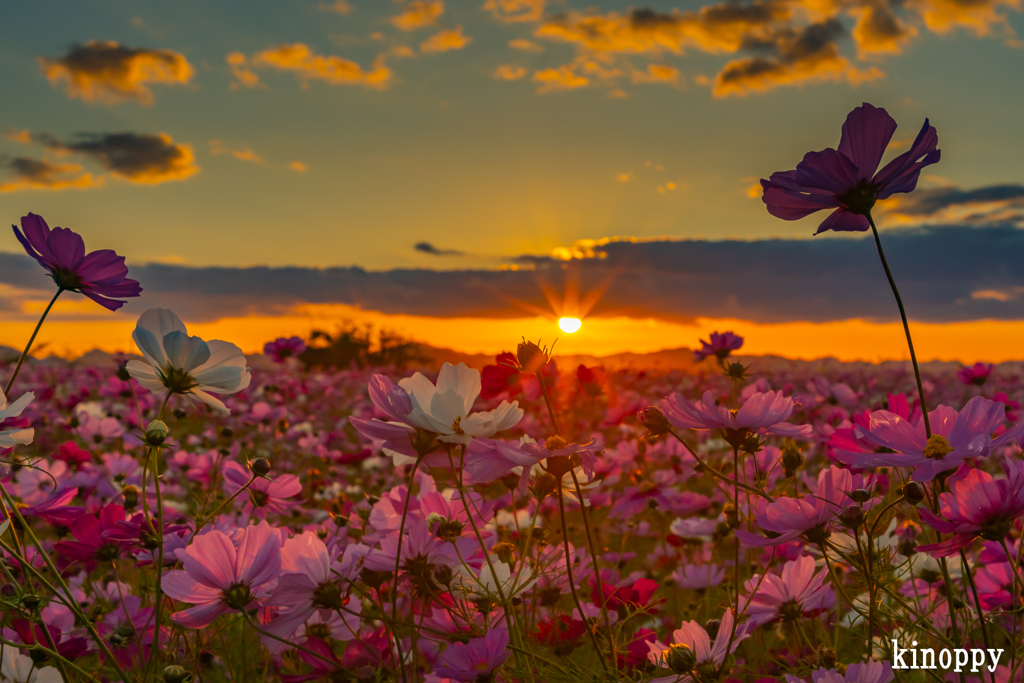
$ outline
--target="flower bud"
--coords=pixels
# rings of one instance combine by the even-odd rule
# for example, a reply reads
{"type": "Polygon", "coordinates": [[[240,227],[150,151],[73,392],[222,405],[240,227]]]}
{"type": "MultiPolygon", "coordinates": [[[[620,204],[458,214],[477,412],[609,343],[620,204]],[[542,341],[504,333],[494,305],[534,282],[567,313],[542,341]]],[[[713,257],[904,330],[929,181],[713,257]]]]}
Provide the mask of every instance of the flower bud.
{"type": "Polygon", "coordinates": [[[916,505],[923,501],[925,496],[925,492],[923,486],[918,482],[911,481],[907,483],[903,488],[902,493],[906,501],[914,505],[916,505]]]}
{"type": "Polygon", "coordinates": [[[38,595],[30,594],[25,594],[21,599],[21,605],[26,609],[32,611],[38,608],[41,603],[41,599],[38,595]]]}
{"type": "Polygon", "coordinates": [[[546,365],[549,359],[549,353],[547,349],[542,347],[537,343],[524,340],[518,344],[516,354],[518,365],[522,372],[529,374],[534,374],[540,372],[541,368],[546,365]]]}
{"type": "Polygon", "coordinates": [[[864,512],[860,505],[855,504],[847,507],[838,515],[839,522],[847,527],[854,528],[861,526],[864,522],[864,512]]]}
{"type": "Polygon", "coordinates": [[[870,499],[871,495],[869,491],[865,489],[855,489],[849,493],[849,497],[856,503],[865,503],[870,499]]]}
{"type": "Polygon", "coordinates": [[[494,544],[492,551],[498,558],[502,562],[511,567],[514,567],[515,555],[514,551],[515,547],[513,544],[505,542],[494,544]]]}
{"type": "Polygon", "coordinates": [[[739,527],[741,522],[737,509],[731,504],[725,504],[722,511],[730,528],[735,529],[739,527]]]}
{"type": "Polygon", "coordinates": [[[250,469],[254,475],[261,477],[266,476],[271,470],[271,464],[267,458],[260,457],[253,460],[250,464],[250,469]]]}
{"type": "Polygon", "coordinates": [[[642,424],[650,431],[650,436],[660,436],[670,432],[672,427],[663,412],[658,407],[650,406],[637,413],[638,420],[642,424]]]}
{"type": "Polygon", "coordinates": [[[130,380],[131,376],[126,367],[127,362],[123,362],[119,364],[115,374],[118,379],[126,382],[130,380]]]}
{"type": "Polygon", "coordinates": [[[501,483],[509,490],[514,490],[518,488],[521,476],[511,472],[504,475],[500,478],[501,483]]]}
{"type": "Polygon", "coordinates": [[[155,448],[161,446],[164,442],[169,434],[169,430],[166,424],[159,420],[152,420],[146,428],[145,437],[145,441],[147,445],[155,448]]]}
{"type": "Polygon", "coordinates": [[[783,445],[782,452],[782,462],[785,472],[788,477],[792,477],[795,472],[803,463],[803,457],[799,446],[790,440],[783,445]]]}
{"type": "Polygon", "coordinates": [[[191,674],[182,667],[177,665],[169,665],[164,669],[163,676],[164,683],[186,683],[192,679],[191,674]]]}
{"type": "Polygon", "coordinates": [[[696,663],[696,656],[693,650],[688,646],[684,644],[672,644],[667,651],[663,653],[664,660],[669,669],[678,674],[683,675],[691,672],[696,663]]]}
{"type": "Polygon", "coordinates": [[[717,619],[712,619],[707,621],[705,625],[705,630],[709,636],[712,640],[716,639],[718,633],[721,625],[721,620],[717,619]]]}
{"type": "Polygon", "coordinates": [[[838,658],[836,651],[830,648],[819,645],[817,650],[818,660],[819,663],[822,668],[831,669],[835,668],[838,658]]]}
{"type": "Polygon", "coordinates": [[[133,485],[129,485],[122,488],[123,503],[124,509],[131,509],[137,506],[139,501],[139,489],[133,485]]]}

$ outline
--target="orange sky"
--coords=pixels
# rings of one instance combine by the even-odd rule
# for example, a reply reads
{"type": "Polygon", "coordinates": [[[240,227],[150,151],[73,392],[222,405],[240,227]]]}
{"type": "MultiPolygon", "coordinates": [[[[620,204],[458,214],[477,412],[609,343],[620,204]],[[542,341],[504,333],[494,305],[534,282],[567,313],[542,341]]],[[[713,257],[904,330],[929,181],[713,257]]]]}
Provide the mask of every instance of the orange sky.
{"type": "MultiPolygon", "coordinates": [[[[539,317],[516,319],[440,318],[380,314],[342,305],[309,305],[298,307],[290,316],[225,318],[211,323],[187,324],[191,334],[234,342],[247,352],[259,352],[264,342],[279,336],[306,335],[313,328],[332,330],[339,320],[347,319],[395,330],[410,338],[436,346],[472,353],[494,353],[512,349],[521,336],[550,343],[557,337],[557,352],[603,355],[625,352],[641,353],[679,347],[694,347],[712,331],[732,330],[746,339],[743,353],[755,355],[773,354],[796,358],[834,357],[843,360],[875,361],[908,358],[902,328],[898,323],[877,324],[856,320],[828,323],[786,323],[765,325],[730,319],[699,319],[691,326],[655,320],[620,317],[585,319],[580,332],[570,335],[560,332],[554,320],[539,317]]],[[[946,360],[999,362],[1024,358],[1019,341],[1024,337],[1024,321],[982,321],[963,323],[913,323],[912,328],[920,360],[946,360]]],[[[46,345],[44,352],[74,357],[94,348],[111,351],[134,350],[130,337],[135,322],[116,316],[110,320],[70,320],[79,302],[68,302],[61,319],[46,322],[37,342],[46,345]]],[[[21,348],[30,335],[34,323],[6,321],[0,331],[0,345],[21,348]]]]}

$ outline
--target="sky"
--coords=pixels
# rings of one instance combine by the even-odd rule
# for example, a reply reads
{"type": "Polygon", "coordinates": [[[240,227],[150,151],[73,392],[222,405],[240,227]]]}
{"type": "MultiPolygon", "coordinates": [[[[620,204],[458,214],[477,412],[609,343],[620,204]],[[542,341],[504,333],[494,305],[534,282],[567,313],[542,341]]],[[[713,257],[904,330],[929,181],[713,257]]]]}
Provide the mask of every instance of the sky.
{"type": "MultiPolygon", "coordinates": [[[[1019,0],[809,0],[597,2],[562,0],[351,0],[344,2],[83,2],[20,3],[0,9],[0,211],[14,223],[29,211],[82,234],[89,249],[112,248],[124,257],[145,293],[114,314],[71,294],[58,303],[40,339],[53,351],[75,355],[91,348],[127,349],[137,314],[152,306],[172,307],[195,332],[229,339],[251,352],[269,338],[333,326],[342,318],[372,322],[429,343],[471,352],[499,352],[524,336],[554,338],[561,314],[585,319],[581,331],[558,342],[567,351],[606,353],[692,346],[716,328],[744,331],[750,352],[871,360],[906,357],[896,309],[871,242],[858,235],[813,235],[823,214],[788,223],[767,214],[757,180],[794,167],[806,152],[836,146],[845,114],[865,101],[886,109],[899,124],[886,158],[906,150],[927,117],[937,130],[943,160],[925,170],[916,192],[883,202],[874,212],[911,317],[928,340],[918,355],[967,361],[1015,359],[1024,310],[1022,221],[1024,217],[1023,22],[1019,0]]],[[[53,287],[10,234],[0,240],[0,345],[22,347],[53,287]]]]}

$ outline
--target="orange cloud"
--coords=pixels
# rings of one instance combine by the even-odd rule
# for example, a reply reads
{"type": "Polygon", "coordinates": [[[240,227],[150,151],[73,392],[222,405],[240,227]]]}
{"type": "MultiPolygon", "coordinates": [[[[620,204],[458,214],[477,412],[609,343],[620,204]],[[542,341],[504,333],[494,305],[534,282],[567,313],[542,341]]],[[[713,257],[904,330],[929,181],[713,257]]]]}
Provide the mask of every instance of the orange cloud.
{"type": "MultiPolygon", "coordinates": [[[[846,80],[855,85],[874,79],[884,77],[884,73],[875,67],[865,70],[856,69],[846,57],[840,55],[836,41],[846,31],[837,19],[780,32],[774,39],[776,56],[744,58],[729,61],[713,80],[713,92],[714,97],[742,96],[752,92],[762,92],[784,85],[800,85],[807,82],[826,80],[846,80]]],[[[703,78],[699,82],[712,85],[709,79],[703,78]]]]}
{"type": "Polygon", "coordinates": [[[518,80],[524,77],[527,71],[524,67],[513,65],[500,65],[496,70],[494,74],[495,78],[509,81],[518,80]]]}
{"type": "Polygon", "coordinates": [[[483,6],[484,11],[489,11],[498,19],[507,23],[537,21],[542,18],[546,0],[488,0],[483,6]]]}
{"type": "Polygon", "coordinates": [[[544,48],[536,43],[527,39],[513,39],[508,43],[511,48],[529,52],[543,52],[544,48]]]}
{"type": "Polygon", "coordinates": [[[305,172],[308,170],[308,166],[302,162],[297,160],[289,163],[288,166],[291,170],[298,172],[305,172]]]}
{"type": "Polygon", "coordinates": [[[364,70],[358,63],[336,56],[315,55],[306,44],[296,43],[291,45],[286,44],[260,52],[251,59],[252,65],[269,67],[292,72],[305,81],[315,79],[334,84],[358,84],[381,89],[389,87],[392,76],[391,70],[384,64],[382,56],[378,56],[373,65],[372,70],[364,70]]]}
{"type": "Polygon", "coordinates": [[[234,88],[242,86],[249,88],[264,87],[260,81],[258,75],[251,70],[247,57],[241,52],[236,51],[229,53],[226,57],[226,61],[229,65],[236,80],[230,87],[234,88]]]}
{"type": "Polygon", "coordinates": [[[350,3],[345,0],[336,0],[332,4],[322,3],[319,6],[321,10],[334,12],[343,15],[349,14],[353,9],[350,3]]]}
{"type": "Polygon", "coordinates": [[[679,85],[680,73],[678,69],[669,65],[655,64],[648,64],[647,69],[643,71],[634,70],[632,74],[632,83],[665,83],[679,85]]]}
{"type": "Polygon", "coordinates": [[[237,149],[230,147],[224,142],[220,140],[209,140],[210,153],[214,155],[222,155],[227,154],[239,160],[250,162],[260,165],[265,165],[264,159],[247,146],[237,149]]]}
{"type": "Polygon", "coordinates": [[[391,18],[391,23],[402,31],[413,31],[433,24],[444,12],[444,4],[442,0],[413,0],[406,5],[403,13],[391,18]]]}
{"type": "Polygon", "coordinates": [[[146,83],[187,84],[193,75],[193,69],[184,56],[174,51],[142,48],[129,48],[112,41],[91,41],[83,45],[76,45],[65,55],[56,59],[40,58],[45,76],[55,87],[65,81],[68,96],[88,102],[99,102],[111,104],[130,99],[145,105],[151,105],[155,98],[146,83]]]}
{"type": "Polygon", "coordinates": [[[882,2],[873,2],[866,5],[850,9],[850,13],[859,18],[852,33],[859,50],[862,54],[901,53],[904,46],[918,34],[917,28],[903,21],[893,12],[892,8],[882,2]]]}
{"type": "Polygon", "coordinates": [[[4,134],[4,138],[8,140],[24,144],[29,144],[32,140],[30,130],[26,129],[24,130],[13,130],[4,134]]]}
{"type": "Polygon", "coordinates": [[[463,35],[461,25],[454,29],[442,31],[432,36],[420,45],[421,52],[426,54],[433,53],[441,53],[453,50],[458,50],[462,49],[472,41],[470,37],[463,35]]]}
{"type": "Polygon", "coordinates": [[[1003,6],[1018,10],[1022,7],[1020,0],[919,0],[912,5],[922,16],[928,29],[943,36],[958,27],[965,28],[979,38],[992,34],[993,28],[1000,25],[1009,36],[1015,35],[1005,15],[999,13],[998,7],[1003,6]]]}
{"type": "Polygon", "coordinates": [[[557,68],[550,68],[538,71],[534,73],[532,80],[540,84],[538,93],[576,89],[587,86],[590,82],[588,78],[578,74],[567,64],[557,68]]]}
{"type": "Polygon", "coordinates": [[[101,186],[103,181],[102,177],[94,179],[90,173],[83,173],[80,165],[72,163],[55,163],[45,159],[34,159],[27,157],[17,157],[9,160],[0,162],[0,166],[6,166],[12,173],[14,178],[8,182],[0,182],[0,193],[4,193],[30,189],[51,190],[60,190],[72,188],[81,189],[101,186]]]}
{"type": "Polygon", "coordinates": [[[109,171],[114,177],[138,184],[154,185],[188,178],[202,170],[195,163],[194,153],[191,145],[176,142],[166,133],[155,134],[118,133],[83,135],[79,140],[69,143],[51,140],[47,144],[51,150],[91,157],[109,171]]]}

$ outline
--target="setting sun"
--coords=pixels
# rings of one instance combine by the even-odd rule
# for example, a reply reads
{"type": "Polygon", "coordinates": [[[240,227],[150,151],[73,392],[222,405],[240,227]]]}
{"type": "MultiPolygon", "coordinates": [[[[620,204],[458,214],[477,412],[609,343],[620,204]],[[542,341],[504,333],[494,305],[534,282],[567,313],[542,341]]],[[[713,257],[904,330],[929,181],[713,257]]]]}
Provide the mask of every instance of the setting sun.
{"type": "Polygon", "coordinates": [[[581,320],[577,318],[567,317],[561,317],[558,322],[559,328],[564,332],[570,334],[577,332],[581,327],[581,320]]]}

